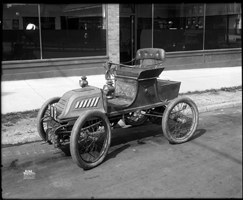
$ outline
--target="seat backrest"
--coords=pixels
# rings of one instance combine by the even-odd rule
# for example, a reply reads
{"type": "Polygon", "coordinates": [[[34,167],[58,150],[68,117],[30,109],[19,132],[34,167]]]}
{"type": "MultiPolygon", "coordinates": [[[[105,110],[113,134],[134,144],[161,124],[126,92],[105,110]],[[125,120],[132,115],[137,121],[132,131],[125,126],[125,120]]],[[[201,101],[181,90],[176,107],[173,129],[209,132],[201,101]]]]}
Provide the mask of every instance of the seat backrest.
{"type": "Polygon", "coordinates": [[[157,68],[161,66],[156,64],[161,64],[165,59],[165,53],[164,49],[154,48],[142,48],[144,49],[139,49],[136,54],[136,61],[140,62],[135,64],[138,65],[139,65],[140,68],[144,68],[148,67],[157,68]]]}
{"type": "Polygon", "coordinates": [[[154,48],[145,48],[137,50],[136,56],[136,60],[151,59],[164,61],[165,57],[165,53],[164,49],[154,48]]]}

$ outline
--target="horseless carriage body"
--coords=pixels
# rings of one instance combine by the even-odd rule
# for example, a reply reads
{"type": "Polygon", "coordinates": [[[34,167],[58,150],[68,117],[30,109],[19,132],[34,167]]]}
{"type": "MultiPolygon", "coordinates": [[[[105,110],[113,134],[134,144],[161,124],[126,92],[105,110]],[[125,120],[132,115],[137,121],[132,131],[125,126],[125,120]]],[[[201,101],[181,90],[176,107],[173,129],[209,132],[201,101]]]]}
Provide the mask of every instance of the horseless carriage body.
{"type": "Polygon", "coordinates": [[[41,108],[37,117],[38,122],[37,125],[38,133],[42,139],[58,148],[62,149],[64,153],[71,154],[73,161],[80,167],[84,169],[90,169],[102,163],[109,150],[111,138],[111,130],[120,119],[130,125],[137,126],[141,125],[148,120],[155,124],[161,125],[163,133],[170,143],[180,143],[188,141],[193,135],[198,125],[198,110],[196,104],[190,99],[186,97],[178,97],[181,82],[175,81],[157,79],[164,69],[161,65],[165,58],[165,53],[163,49],[145,48],[137,51],[135,61],[139,63],[132,66],[107,62],[105,66],[106,70],[105,78],[107,79],[107,83],[102,89],[88,85],[85,76],[79,81],[81,88],[66,92],[62,97],[54,97],[46,101],[41,108]]]}

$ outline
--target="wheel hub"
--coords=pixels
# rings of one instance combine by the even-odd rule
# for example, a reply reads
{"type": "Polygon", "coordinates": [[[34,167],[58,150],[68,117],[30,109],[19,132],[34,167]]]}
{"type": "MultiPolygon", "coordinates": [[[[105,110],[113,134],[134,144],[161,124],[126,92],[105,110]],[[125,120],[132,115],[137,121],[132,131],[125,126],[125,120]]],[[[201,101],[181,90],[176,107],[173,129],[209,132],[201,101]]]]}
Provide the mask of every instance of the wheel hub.
{"type": "Polygon", "coordinates": [[[176,121],[181,123],[184,124],[188,121],[184,118],[180,118],[180,117],[176,119],[176,121]]]}

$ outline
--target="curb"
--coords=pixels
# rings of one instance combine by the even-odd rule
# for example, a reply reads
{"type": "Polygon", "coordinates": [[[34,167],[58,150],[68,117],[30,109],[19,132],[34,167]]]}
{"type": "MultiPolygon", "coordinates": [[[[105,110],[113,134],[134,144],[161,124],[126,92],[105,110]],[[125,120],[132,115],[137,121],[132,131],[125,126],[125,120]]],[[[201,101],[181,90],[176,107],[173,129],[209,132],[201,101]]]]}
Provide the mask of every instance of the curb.
{"type": "Polygon", "coordinates": [[[242,101],[236,101],[234,102],[229,102],[216,104],[207,106],[198,107],[199,114],[200,113],[201,113],[213,111],[220,109],[233,107],[242,106],[242,101]]]}

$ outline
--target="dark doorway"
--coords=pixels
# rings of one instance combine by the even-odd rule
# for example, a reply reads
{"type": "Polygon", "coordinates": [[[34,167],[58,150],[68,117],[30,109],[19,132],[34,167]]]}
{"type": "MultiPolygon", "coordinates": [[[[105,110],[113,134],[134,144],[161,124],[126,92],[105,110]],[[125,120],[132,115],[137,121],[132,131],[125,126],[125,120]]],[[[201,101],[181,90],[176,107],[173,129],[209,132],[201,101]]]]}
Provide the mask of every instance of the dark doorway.
{"type": "MultiPolygon", "coordinates": [[[[120,4],[120,23],[119,21],[120,27],[120,46],[119,44],[120,52],[120,62],[123,63],[130,61],[134,58],[135,54],[134,55],[135,49],[135,5],[133,4],[120,4]]],[[[133,63],[129,63],[127,64],[131,64],[133,63]]]]}

